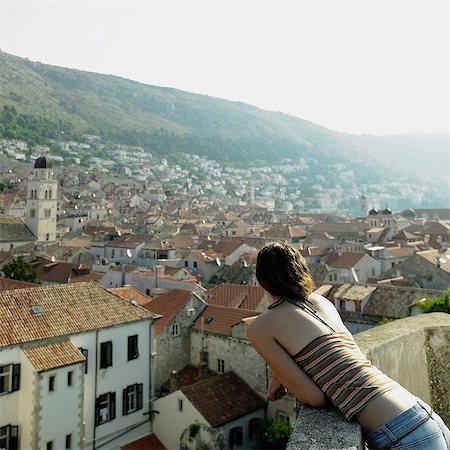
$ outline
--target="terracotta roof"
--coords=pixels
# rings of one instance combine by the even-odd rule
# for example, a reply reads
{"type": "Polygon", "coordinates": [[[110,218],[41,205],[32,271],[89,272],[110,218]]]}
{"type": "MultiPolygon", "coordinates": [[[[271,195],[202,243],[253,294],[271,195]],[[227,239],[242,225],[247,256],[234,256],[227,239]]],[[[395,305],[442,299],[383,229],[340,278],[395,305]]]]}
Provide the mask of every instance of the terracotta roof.
{"type": "Polygon", "coordinates": [[[371,316],[376,316],[382,318],[393,318],[398,319],[410,316],[410,307],[419,300],[425,297],[430,298],[434,298],[442,295],[442,291],[436,290],[396,286],[384,286],[377,285],[376,290],[373,292],[370,300],[363,312],[364,315],[371,316]]]}
{"type": "Polygon", "coordinates": [[[327,297],[329,293],[333,286],[333,285],[328,284],[324,284],[316,288],[314,292],[324,297],[327,297]]]}
{"type": "MultiPolygon", "coordinates": [[[[176,373],[176,380],[178,389],[194,384],[201,381],[202,377],[201,370],[197,367],[188,365],[176,373]]],[[[170,379],[162,383],[161,390],[162,393],[168,393],[170,390],[170,379]]],[[[206,375],[206,379],[217,375],[217,373],[207,368],[206,375]]]]}
{"type": "Polygon", "coordinates": [[[11,252],[7,251],[0,251],[0,263],[1,263],[7,260],[11,257],[11,252]]]}
{"type": "Polygon", "coordinates": [[[42,285],[38,284],[30,283],[18,280],[4,278],[0,278],[0,291],[4,291],[8,290],[19,289],[36,287],[40,287],[42,285]]]}
{"type": "Polygon", "coordinates": [[[204,250],[191,250],[191,252],[195,257],[204,262],[208,263],[217,264],[216,262],[216,258],[218,258],[222,260],[224,258],[220,258],[221,255],[210,249],[206,249],[204,250]]]}
{"type": "Polygon", "coordinates": [[[209,289],[208,292],[207,303],[211,305],[224,306],[232,308],[240,308],[248,310],[255,310],[265,295],[265,291],[262,287],[253,285],[242,285],[224,283],[209,289]]]}
{"type": "Polygon", "coordinates": [[[0,329],[0,347],[25,343],[54,337],[74,334],[126,323],[150,319],[155,316],[141,307],[132,305],[93,282],[61,285],[43,286],[34,288],[20,289],[0,292],[0,315],[2,322],[0,329]],[[30,308],[38,306],[43,313],[33,314],[30,308]]]}
{"type": "Polygon", "coordinates": [[[154,314],[159,314],[163,317],[156,322],[154,328],[155,336],[159,334],[180,311],[186,304],[193,294],[189,291],[178,289],[174,289],[159,295],[144,306],[144,308],[154,314]]]}
{"type": "Polygon", "coordinates": [[[413,252],[410,247],[394,247],[392,248],[386,248],[387,252],[388,252],[394,257],[409,257],[413,255],[413,252]]]}
{"type": "Polygon", "coordinates": [[[198,249],[205,249],[210,248],[216,252],[224,256],[228,256],[240,247],[243,243],[239,241],[226,241],[222,240],[217,243],[213,241],[205,240],[198,244],[198,249]]]}
{"type": "Polygon", "coordinates": [[[130,286],[126,286],[118,288],[111,288],[107,290],[124,299],[129,301],[136,300],[140,306],[144,306],[152,300],[152,297],[144,294],[138,291],[130,286]]]}
{"type": "Polygon", "coordinates": [[[376,290],[376,286],[356,284],[345,283],[338,289],[334,293],[334,298],[345,300],[362,301],[367,298],[370,294],[376,290]]]}
{"type": "Polygon", "coordinates": [[[364,253],[349,252],[345,252],[340,255],[337,259],[330,263],[326,262],[332,267],[337,268],[350,269],[356,265],[366,254],[364,253]]]}
{"type": "Polygon", "coordinates": [[[439,258],[440,269],[446,272],[450,273],[450,248],[445,251],[437,250],[431,250],[421,251],[416,253],[416,257],[420,257],[431,263],[436,266],[439,258]]]}
{"type": "Polygon", "coordinates": [[[38,373],[41,372],[57,368],[79,363],[87,360],[85,358],[81,353],[70,341],[64,341],[46,345],[24,349],[25,353],[38,373]]]}
{"type": "Polygon", "coordinates": [[[198,331],[202,330],[206,332],[227,336],[232,336],[232,326],[240,322],[243,318],[255,316],[255,311],[231,308],[228,307],[208,305],[199,316],[194,323],[192,328],[198,331]]]}
{"type": "Polygon", "coordinates": [[[266,403],[264,399],[259,396],[240,378],[232,372],[227,373],[203,380],[195,384],[181,389],[194,406],[208,422],[213,427],[219,426],[243,416],[261,408],[264,408],[266,403]]]}
{"type": "Polygon", "coordinates": [[[0,216],[0,242],[26,242],[35,241],[36,238],[23,221],[20,217],[0,216]]]}
{"type": "Polygon", "coordinates": [[[72,283],[92,281],[97,281],[102,278],[102,275],[91,271],[90,265],[84,264],[75,264],[63,262],[53,262],[48,259],[40,257],[30,263],[38,273],[41,280],[49,282],[64,283],[72,283]]]}
{"type": "Polygon", "coordinates": [[[121,445],[121,450],[168,450],[161,442],[155,434],[151,434],[147,436],[134,441],[122,446],[121,445]]]}

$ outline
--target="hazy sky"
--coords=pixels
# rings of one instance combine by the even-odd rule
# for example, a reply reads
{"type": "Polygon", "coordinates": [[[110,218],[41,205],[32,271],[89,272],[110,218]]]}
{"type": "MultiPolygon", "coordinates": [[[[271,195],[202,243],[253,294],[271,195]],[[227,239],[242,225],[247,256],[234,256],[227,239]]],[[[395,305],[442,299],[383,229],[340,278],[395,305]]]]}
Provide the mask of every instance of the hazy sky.
{"type": "Polygon", "coordinates": [[[449,132],[449,59],[449,1],[402,2],[278,1],[205,1],[201,2],[183,1],[40,1],[0,0],[0,48],[5,52],[50,64],[122,76],[149,84],[171,87],[249,103],[265,109],[285,112],[340,131],[355,133],[386,134],[409,132],[449,132]]]}

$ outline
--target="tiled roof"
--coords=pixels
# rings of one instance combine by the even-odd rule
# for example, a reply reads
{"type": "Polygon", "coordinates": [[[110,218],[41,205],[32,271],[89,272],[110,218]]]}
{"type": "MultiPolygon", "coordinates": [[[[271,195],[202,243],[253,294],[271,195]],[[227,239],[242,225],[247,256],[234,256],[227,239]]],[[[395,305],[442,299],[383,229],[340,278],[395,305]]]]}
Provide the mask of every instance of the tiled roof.
{"type": "Polygon", "coordinates": [[[356,265],[366,254],[364,253],[349,252],[345,252],[340,255],[337,259],[329,264],[332,267],[337,268],[350,269],[356,265]]]}
{"type": "Polygon", "coordinates": [[[37,372],[41,372],[78,363],[82,362],[86,360],[79,350],[69,341],[64,341],[46,345],[24,349],[24,351],[37,372]]]}
{"type": "Polygon", "coordinates": [[[3,291],[17,289],[29,288],[36,287],[40,287],[41,285],[22,281],[4,278],[0,278],[0,291],[3,291]]]}
{"type": "Polygon", "coordinates": [[[335,291],[334,296],[335,298],[345,300],[362,301],[366,298],[373,292],[375,291],[377,287],[372,285],[365,285],[345,283],[340,288],[335,291]]]}
{"type": "Polygon", "coordinates": [[[89,265],[83,264],[75,264],[63,262],[53,262],[50,260],[43,258],[38,258],[31,263],[43,281],[61,283],[71,283],[92,281],[96,281],[103,277],[102,275],[92,272],[89,265]]]}
{"type": "Polygon", "coordinates": [[[209,289],[208,292],[207,303],[211,305],[224,306],[234,308],[240,308],[248,310],[255,310],[261,301],[265,294],[264,290],[261,286],[248,285],[228,284],[224,283],[209,289]]]}
{"type": "Polygon", "coordinates": [[[333,286],[333,285],[328,284],[324,284],[316,288],[314,292],[322,296],[327,297],[328,293],[329,293],[333,286]]]}
{"type": "Polygon", "coordinates": [[[266,403],[265,400],[258,396],[245,382],[232,372],[227,373],[203,380],[195,384],[181,389],[186,396],[194,406],[208,422],[213,427],[219,426],[243,416],[264,407],[266,403]]]}
{"type": "MultiPolygon", "coordinates": [[[[202,380],[202,376],[201,369],[190,365],[188,365],[176,373],[176,382],[178,389],[194,384],[202,380]]],[[[165,393],[170,391],[170,379],[169,379],[163,383],[161,387],[161,391],[165,393]]],[[[217,373],[207,368],[205,378],[209,378],[217,375],[217,373]]]]}
{"type": "Polygon", "coordinates": [[[107,290],[128,301],[135,300],[140,306],[144,306],[152,300],[152,297],[146,295],[138,291],[130,286],[126,286],[118,288],[111,288],[107,290]]]}
{"type": "Polygon", "coordinates": [[[11,256],[11,252],[7,251],[0,251],[0,264],[5,261],[9,259],[11,256]]]}
{"type": "Polygon", "coordinates": [[[204,262],[207,263],[217,264],[216,261],[217,258],[221,259],[219,254],[214,251],[210,249],[206,249],[204,250],[191,250],[191,252],[195,257],[204,262]]]}
{"type": "Polygon", "coordinates": [[[413,255],[413,253],[409,247],[395,247],[391,248],[386,248],[387,252],[389,252],[390,255],[394,257],[409,257],[413,255]]]}
{"type": "Polygon", "coordinates": [[[410,307],[417,301],[425,297],[430,298],[434,298],[442,295],[442,291],[436,290],[416,288],[396,286],[380,286],[378,285],[373,293],[369,302],[362,314],[368,316],[376,316],[382,318],[393,318],[398,319],[410,316],[410,307]]]}
{"type": "Polygon", "coordinates": [[[35,241],[36,238],[23,221],[20,217],[0,216],[0,242],[26,242],[35,241]]]}
{"type": "Polygon", "coordinates": [[[440,269],[446,272],[450,273],[450,248],[445,251],[435,250],[429,250],[418,252],[416,253],[416,257],[420,257],[433,264],[433,265],[437,265],[438,260],[439,258],[439,263],[440,269]]]}
{"type": "Polygon", "coordinates": [[[180,311],[186,304],[193,294],[189,291],[178,289],[174,289],[159,295],[144,306],[149,311],[154,314],[158,314],[163,316],[155,324],[154,331],[157,336],[167,325],[180,311]]]}
{"type": "Polygon", "coordinates": [[[139,306],[135,306],[115,295],[93,282],[61,285],[43,286],[34,288],[20,289],[0,292],[0,315],[2,322],[0,329],[0,347],[25,343],[60,336],[69,335],[136,321],[150,319],[155,316],[139,306]],[[42,314],[33,314],[30,309],[37,306],[41,309],[42,314]]]}
{"type": "Polygon", "coordinates": [[[168,450],[161,442],[155,434],[151,434],[147,436],[134,441],[125,445],[121,446],[121,450],[168,450]]]}
{"type": "Polygon", "coordinates": [[[192,328],[195,330],[208,332],[226,336],[232,336],[232,326],[240,322],[244,317],[250,317],[256,315],[255,311],[231,308],[227,307],[208,305],[196,320],[192,328]]]}

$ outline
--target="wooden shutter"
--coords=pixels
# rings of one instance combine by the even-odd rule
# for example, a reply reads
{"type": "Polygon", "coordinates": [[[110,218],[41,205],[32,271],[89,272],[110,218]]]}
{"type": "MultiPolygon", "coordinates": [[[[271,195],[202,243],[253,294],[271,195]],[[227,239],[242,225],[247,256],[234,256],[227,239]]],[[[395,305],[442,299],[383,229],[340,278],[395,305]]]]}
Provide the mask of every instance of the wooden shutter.
{"type": "Polygon", "coordinates": [[[127,415],[128,413],[128,387],[123,390],[123,412],[122,410],[123,415],[127,415]]]}
{"type": "Polygon", "coordinates": [[[95,424],[97,427],[100,423],[100,397],[98,397],[95,402],[95,424]]]}
{"type": "Polygon", "coordinates": [[[137,384],[137,409],[142,409],[143,407],[143,384],[141,383],[139,384],[137,384]]]}
{"type": "Polygon", "coordinates": [[[116,415],[116,393],[114,392],[112,393],[110,393],[110,420],[111,420],[115,419],[116,415]]]}
{"type": "Polygon", "coordinates": [[[12,370],[12,391],[18,391],[20,388],[20,364],[14,364],[12,370]]]}

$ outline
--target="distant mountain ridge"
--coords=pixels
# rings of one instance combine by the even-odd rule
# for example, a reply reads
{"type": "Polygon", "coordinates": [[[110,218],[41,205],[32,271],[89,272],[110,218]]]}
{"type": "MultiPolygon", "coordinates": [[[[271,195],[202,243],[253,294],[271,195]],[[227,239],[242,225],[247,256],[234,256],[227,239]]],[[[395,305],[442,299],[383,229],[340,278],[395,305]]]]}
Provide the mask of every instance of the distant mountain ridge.
{"type": "MultiPolygon", "coordinates": [[[[273,165],[288,157],[296,161],[301,157],[313,162],[314,167],[323,166],[324,175],[335,164],[349,165],[363,177],[369,168],[373,176],[386,177],[397,166],[386,159],[397,150],[408,146],[404,140],[400,143],[390,137],[356,136],[335,132],[308,121],[281,113],[266,111],[250,105],[187,92],[175,89],[147,85],[115,76],[98,74],[48,65],[0,52],[0,109],[5,105],[12,105],[20,112],[70,125],[74,133],[96,134],[112,141],[141,146],[157,154],[168,155],[180,152],[196,154],[224,163],[237,166],[273,165]]],[[[434,152],[438,162],[446,157],[445,142],[439,141],[434,152]]],[[[426,143],[422,146],[430,151],[430,146],[426,143]]]]}

